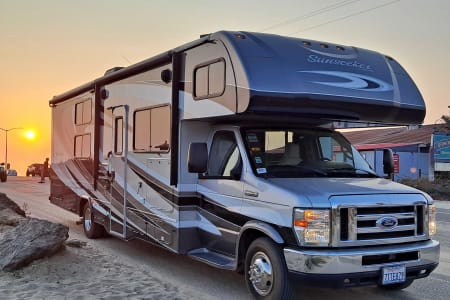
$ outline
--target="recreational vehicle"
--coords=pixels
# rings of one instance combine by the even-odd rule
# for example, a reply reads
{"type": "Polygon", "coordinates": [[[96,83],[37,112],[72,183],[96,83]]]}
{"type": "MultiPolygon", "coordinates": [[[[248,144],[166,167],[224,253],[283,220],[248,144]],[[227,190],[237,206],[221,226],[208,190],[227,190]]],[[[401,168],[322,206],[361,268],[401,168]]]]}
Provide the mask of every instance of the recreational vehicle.
{"type": "MultiPolygon", "coordinates": [[[[107,234],[127,240],[138,238],[216,267],[243,273],[249,291],[257,299],[285,299],[291,296],[293,285],[309,283],[325,287],[346,287],[373,285],[390,290],[406,288],[415,280],[429,275],[439,263],[439,243],[432,238],[436,231],[435,210],[432,197],[420,191],[377,176],[363,158],[336,128],[344,124],[421,124],[425,115],[424,101],[412,79],[395,59],[379,53],[354,47],[262,33],[220,31],[125,68],[113,68],[99,78],[53,98],[49,103],[52,111],[52,165],[50,202],[81,216],[87,238],[97,238],[107,234]]],[[[385,149],[385,174],[393,173],[392,153],[385,149]]]]}

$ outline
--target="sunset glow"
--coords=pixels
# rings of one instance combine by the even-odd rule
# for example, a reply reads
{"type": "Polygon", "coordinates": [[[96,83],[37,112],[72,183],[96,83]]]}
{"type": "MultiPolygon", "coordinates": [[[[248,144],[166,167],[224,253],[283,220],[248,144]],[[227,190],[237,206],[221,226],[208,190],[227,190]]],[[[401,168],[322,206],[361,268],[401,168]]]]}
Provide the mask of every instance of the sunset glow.
{"type": "MultiPolygon", "coordinates": [[[[443,114],[449,114],[448,88],[450,64],[448,50],[450,46],[450,1],[443,0],[427,1],[384,1],[388,6],[379,6],[373,1],[349,1],[345,7],[337,6],[325,14],[315,13],[332,4],[334,0],[312,1],[301,0],[297,1],[216,1],[208,6],[202,1],[58,1],[52,0],[30,1],[0,1],[0,25],[2,69],[0,76],[0,128],[24,127],[23,131],[11,131],[8,136],[8,159],[21,176],[29,165],[51,156],[51,116],[50,99],[102,76],[107,69],[116,66],[127,66],[164,52],[196,39],[202,34],[223,30],[239,30],[271,33],[369,49],[384,53],[399,62],[413,78],[424,98],[427,106],[425,124],[433,124],[439,121],[443,114]],[[168,19],[177,21],[167,23],[168,19]]],[[[5,157],[5,133],[0,131],[0,158],[5,157]]]]}

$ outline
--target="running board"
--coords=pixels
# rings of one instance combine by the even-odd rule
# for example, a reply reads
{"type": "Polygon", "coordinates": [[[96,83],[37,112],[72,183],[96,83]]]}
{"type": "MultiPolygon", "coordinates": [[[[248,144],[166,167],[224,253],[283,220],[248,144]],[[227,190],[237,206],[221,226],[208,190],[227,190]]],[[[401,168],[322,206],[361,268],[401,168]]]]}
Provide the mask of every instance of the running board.
{"type": "Polygon", "coordinates": [[[187,253],[188,257],[205,263],[218,268],[228,270],[236,270],[236,259],[210,250],[206,248],[201,248],[192,250],[187,253]]]}

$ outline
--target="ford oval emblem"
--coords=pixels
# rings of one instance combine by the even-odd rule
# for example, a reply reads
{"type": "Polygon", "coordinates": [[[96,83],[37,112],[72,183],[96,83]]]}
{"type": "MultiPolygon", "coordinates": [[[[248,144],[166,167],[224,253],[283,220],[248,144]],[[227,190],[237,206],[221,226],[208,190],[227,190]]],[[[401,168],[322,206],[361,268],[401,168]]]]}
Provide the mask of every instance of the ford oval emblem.
{"type": "Polygon", "coordinates": [[[386,216],[388,217],[383,217],[377,220],[376,223],[376,224],[379,228],[388,230],[391,229],[395,228],[398,224],[398,219],[394,217],[390,216],[386,216]]]}

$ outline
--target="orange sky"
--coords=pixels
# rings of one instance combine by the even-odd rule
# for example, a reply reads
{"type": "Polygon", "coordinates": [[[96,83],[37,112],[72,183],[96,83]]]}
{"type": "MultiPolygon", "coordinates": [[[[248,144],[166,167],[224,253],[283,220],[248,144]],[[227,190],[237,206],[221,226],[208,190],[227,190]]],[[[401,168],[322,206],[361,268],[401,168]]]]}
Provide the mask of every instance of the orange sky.
{"type": "MultiPolygon", "coordinates": [[[[218,1],[194,0],[190,1],[136,0],[124,1],[116,0],[80,1],[48,0],[32,1],[22,0],[0,0],[0,128],[22,127],[36,131],[36,138],[32,141],[25,139],[23,130],[15,130],[8,133],[8,160],[21,176],[25,174],[26,166],[35,162],[42,162],[50,153],[50,136],[51,120],[48,102],[52,97],[101,76],[105,70],[115,66],[126,66],[198,38],[200,34],[223,30],[261,31],[325,41],[371,49],[390,55],[400,62],[415,80],[427,104],[426,124],[434,123],[444,114],[448,114],[450,75],[450,0],[382,0],[378,1],[364,0],[341,1],[337,0],[305,1],[295,0],[238,0],[218,1]]],[[[0,131],[0,162],[5,160],[5,134],[0,131]]]]}

